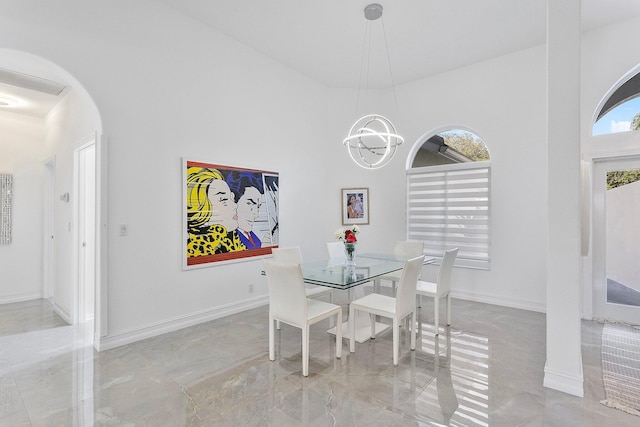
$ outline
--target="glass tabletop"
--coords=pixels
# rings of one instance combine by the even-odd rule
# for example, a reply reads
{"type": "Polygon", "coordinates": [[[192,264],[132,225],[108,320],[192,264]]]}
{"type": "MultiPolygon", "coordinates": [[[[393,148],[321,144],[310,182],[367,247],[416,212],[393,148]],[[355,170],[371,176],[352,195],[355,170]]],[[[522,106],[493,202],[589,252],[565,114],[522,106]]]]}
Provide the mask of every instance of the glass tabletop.
{"type": "Polygon", "coordinates": [[[325,286],[340,289],[346,289],[363,284],[377,277],[402,269],[404,265],[403,261],[378,258],[371,258],[359,254],[355,261],[356,266],[346,266],[343,258],[312,262],[304,262],[301,267],[305,283],[325,286]]]}
{"type": "MultiPolygon", "coordinates": [[[[407,258],[397,256],[392,254],[374,253],[364,253],[357,256],[355,262],[356,266],[346,266],[344,258],[329,259],[324,261],[306,262],[302,264],[302,271],[304,280],[306,283],[341,289],[346,289],[363,284],[377,277],[402,269],[407,258]]],[[[425,259],[424,264],[429,264],[434,262],[435,258],[429,257],[425,259]]]]}

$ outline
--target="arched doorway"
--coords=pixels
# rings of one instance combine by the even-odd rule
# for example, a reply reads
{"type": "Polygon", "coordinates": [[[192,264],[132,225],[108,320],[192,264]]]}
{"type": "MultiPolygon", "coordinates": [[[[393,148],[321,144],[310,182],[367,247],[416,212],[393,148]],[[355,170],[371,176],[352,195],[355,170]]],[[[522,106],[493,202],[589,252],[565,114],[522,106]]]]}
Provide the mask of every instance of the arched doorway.
{"type": "Polygon", "coordinates": [[[5,296],[10,294],[14,301],[24,301],[35,298],[48,298],[58,314],[66,321],[73,324],[95,318],[93,337],[106,335],[106,300],[102,299],[101,271],[105,271],[102,246],[105,241],[99,226],[104,208],[104,195],[101,190],[104,180],[101,165],[105,160],[101,118],[97,108],[90,95],[74,77],[60,66],[42,57],[10,49],[0,49],[0,93],[17,101],[15,108],[0,105],[1,125],[5,133],[15,137],[0,140],[0,145],[9,155],[0,167],[14,173],[21,184],[16,190],[20,195],[22,213],[29,212],[31,216],[30,224],[15,224],[21,231],[14,240],[15,245],[8,250],[17,262],[3,267],[3,271],[15,271],[15,278],[22,272],[30,272],[39,279],[39,285],[21,294],[0,285],[0,301],[12,301],[5,296]],[[86,244],[92,245],[87,258],[86,244]],[[87,233],[96,239],[87,239],[87,233]]]}

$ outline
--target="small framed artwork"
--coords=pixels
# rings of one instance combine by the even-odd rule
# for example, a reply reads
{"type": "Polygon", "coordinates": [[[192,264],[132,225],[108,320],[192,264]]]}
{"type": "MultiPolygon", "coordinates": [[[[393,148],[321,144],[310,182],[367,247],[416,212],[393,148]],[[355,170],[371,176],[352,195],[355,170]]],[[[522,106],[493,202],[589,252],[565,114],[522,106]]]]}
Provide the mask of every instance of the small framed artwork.
{"type": "Polygon", "coordinates": [[[369,193],[368,188],[344,188],[341,190],[342,198],[342,224],[347,225],[358,224],[356,225],[369,224],[369,193]]]}

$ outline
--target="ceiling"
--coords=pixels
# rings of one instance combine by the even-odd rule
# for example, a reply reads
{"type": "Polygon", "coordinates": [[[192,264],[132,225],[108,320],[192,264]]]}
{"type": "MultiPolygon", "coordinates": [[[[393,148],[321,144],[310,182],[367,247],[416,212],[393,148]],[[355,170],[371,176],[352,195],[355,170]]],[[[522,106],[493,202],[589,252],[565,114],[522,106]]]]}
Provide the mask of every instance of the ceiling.
{"type": "MultiPolygon", "coordinates": [[[[328,87],[357,87],[382,88],[405,83],[545,43],[546,31],[546,0],[413,0],[379,1],[385,9],[381,20],[367,22],[363,13],[364,7],[374,1],[356,0],[280,0],[274,1],[244,0],[161,0],[170,7],[207,25],[328,87]],[[370,28],[369,66],[362,66],[367,24],[370,28]],[[385,49],[384,33],[388,42],[385,49]]],[[[586,31],[640,15],[640,0],[582,0],[582,28],[586,31]]],[[[0,105],[0,109],[43,118],[62,97],[5,84],[0,78],[0,93],[20,97],[27,102],[20,108],[8,109],[0,105]]]]}
{"type": "MultiPolygon", "coordinates": [[[[545,43],[546,37],[546,0],[399,0],[391,1],[377,0],[384,8],[382,20],[368,21],[364,18],[363,7],[376,1],[358,0],[325,0],[321,1],[293,0],[264,1],[254,0],[162,0],[176,9],[294,69],[329,87],[365,87],[359,83],[367,22],[371,25],[371,58],[368,74],[370,88],[392,86],[388,63],[391,64],[393,83],[397,85],[545,43]],[[388,46],[389,62],[386,57],[382,27],[383,20],[388,46]]],[[[582,30],[589,30],[640,14],[640,0],[582,0],[582,30]]]]}
{"type": "Polygon", "coordinates": [[[11,113],[23,114],[35,117],[44,118],[48,113],[62,98],[68,90],[67,84],[37,76],[4,68],[0,68],[0,112],[4,111],[11,113]]]}

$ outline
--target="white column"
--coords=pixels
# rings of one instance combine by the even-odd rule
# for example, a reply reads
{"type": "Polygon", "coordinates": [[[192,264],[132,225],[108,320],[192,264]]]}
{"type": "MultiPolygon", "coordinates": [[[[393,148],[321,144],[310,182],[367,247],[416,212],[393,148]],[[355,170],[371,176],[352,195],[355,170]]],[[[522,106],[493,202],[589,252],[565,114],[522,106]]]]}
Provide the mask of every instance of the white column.
{"type": "Polygon", "coordinates": [[[547,0],[547,19],[548,137],[547,146],[548,170],[548,204],[547,269],[547,344],[544,386],[582,397],[583,393],[583,380],[581,351],[580,228],[580,0],[547,0]]]}

